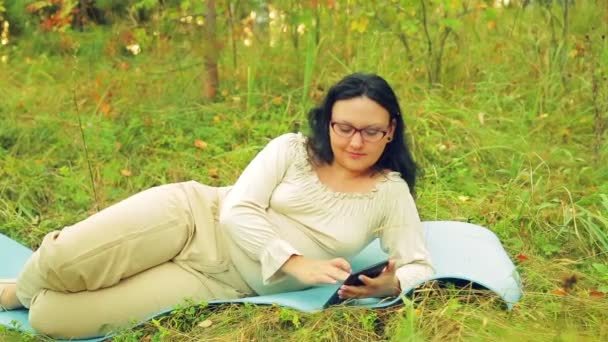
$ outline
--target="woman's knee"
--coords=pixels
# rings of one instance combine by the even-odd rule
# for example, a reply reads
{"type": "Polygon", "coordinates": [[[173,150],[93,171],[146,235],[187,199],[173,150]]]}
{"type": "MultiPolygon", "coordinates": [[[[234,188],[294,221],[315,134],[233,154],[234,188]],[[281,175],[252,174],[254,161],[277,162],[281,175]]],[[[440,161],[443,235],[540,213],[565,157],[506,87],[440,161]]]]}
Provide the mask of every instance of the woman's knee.
{"type": "Polygon", "coordinates": [[[69,305],[69,301],[60,300],[68,294],[62,294],[47,290],[42,290],[33,298],[29,312],[29,323],[36,332],[53,338],[72,339],[89,338],[104,335],[102,322],[95,319],[94,307],[74,307],[69,305]]]}

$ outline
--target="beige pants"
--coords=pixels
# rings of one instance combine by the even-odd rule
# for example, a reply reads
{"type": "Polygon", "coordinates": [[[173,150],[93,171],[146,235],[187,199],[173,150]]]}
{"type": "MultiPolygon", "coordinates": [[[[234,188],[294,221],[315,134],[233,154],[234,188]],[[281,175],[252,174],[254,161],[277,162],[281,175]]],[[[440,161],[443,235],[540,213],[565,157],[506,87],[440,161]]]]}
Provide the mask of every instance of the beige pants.
{"type": "Polygon", "coordinates": [[[30,309],[30,323],[36,331],[57,338],[83,338],[103,335],[145,319],[158,312],[173,307],[188,298],[196,301],[235,298],[253,294],[234,267],[225,248],[225,240],[217,222],[219,205],[228,188],[213,188],[194,182],[186,182],[157,187],[141,192],[74,225],[46,235],[40,247],[27,262],[17,281],[17,295],[21,302],[30,309]]]}

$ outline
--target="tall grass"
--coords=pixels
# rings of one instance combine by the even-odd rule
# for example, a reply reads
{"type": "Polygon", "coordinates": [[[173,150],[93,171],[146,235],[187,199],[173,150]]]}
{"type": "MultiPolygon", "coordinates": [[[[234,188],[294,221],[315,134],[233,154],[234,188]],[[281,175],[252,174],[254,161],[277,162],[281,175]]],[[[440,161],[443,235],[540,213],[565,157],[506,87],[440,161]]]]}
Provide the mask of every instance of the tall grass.
{"type": "MultiPolygon", "coordinates": [[[[224,54],[220,101],[202,104],[199,97],[202,48],[190,42],[188,34],[179,31],[172,39],[158,40],[139,56],[126,55],[113,39],[126,27],[75,33],[23,36],[0,73],[0,231],[35,249],[44,234],[93,214],[96,205],[90,178],[91,173],[102,208],[149,186],[192,179],[211,185],[227,185],[234,182],[245,165],[269,139],[287,131],[301,130],[308,107],[317,101],[327,87],[348,72],[361,70],[381,73],[394,85],[401,101],[414,154],[424,172],[419,181],[417,204],[423,220],[463,220],[492,228],[516,263],[524,282],[524,296],[511,312],[501,309],[495,297],[460,291],[431,288],[421,289],[412,303],[382,311],[338,308],[311,315],[275,307],[233,306],[184,308],[143,328],[124,332],[116,341],[159,338],[169,340],[512,340],[568,341],[608,339],[608,226],[608,169],[606,165],[606,146],[602,146],[599,162],[594,162],[592,84],[587,72],[591,56],[584,53],[568,57],[565,71],[557,69],[545,12],[534,6],[524,11],[515,8],[502,11],[494,29],[470,18],[447,47],[442,88],[427,90],[423,60],[406,61],[396,49],[398,42],[390,32],[345,33],[336,26],[328,25],[336,34],[324,33],[318,47],[313,40],[298,50],[287,42],[273,46],[239,46],[239,65],[233,67],[230,54],[224,54]],[[214,323],[206,329],[196,325],[208,318],[214,323]],[[80,130],[84,132],[89,152],[86,156],[80,130]],[[197,139],[208,143],[204,149],[194,146],[197,139]],[[73,93],[83,122],[78,122],[73,93]],[[562,73],[567,74],[567,84],[562,84],[562,73]],[[564,279],[577,278],[574,286],[564,279]]],[[[587,1],[572,8],[569,41],[563,46],[573,51],[592,27],[605,30],[606,8],[587,1]]],[[[14,338],[15,334],[0,331],[0,339],[14,338]]]]}

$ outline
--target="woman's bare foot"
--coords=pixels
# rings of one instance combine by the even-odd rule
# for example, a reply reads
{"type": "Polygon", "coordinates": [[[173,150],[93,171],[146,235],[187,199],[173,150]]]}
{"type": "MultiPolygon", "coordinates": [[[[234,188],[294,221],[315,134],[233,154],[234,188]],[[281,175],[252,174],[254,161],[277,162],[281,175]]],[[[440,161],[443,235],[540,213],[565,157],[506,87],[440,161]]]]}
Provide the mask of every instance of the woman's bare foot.
{"type": "Polygon", "coordinates": [[[4,280],[0,278],[0,311],[13,310],[23,308],[23,306],[16,296],[16,280],[12,279],[4,280]]]}

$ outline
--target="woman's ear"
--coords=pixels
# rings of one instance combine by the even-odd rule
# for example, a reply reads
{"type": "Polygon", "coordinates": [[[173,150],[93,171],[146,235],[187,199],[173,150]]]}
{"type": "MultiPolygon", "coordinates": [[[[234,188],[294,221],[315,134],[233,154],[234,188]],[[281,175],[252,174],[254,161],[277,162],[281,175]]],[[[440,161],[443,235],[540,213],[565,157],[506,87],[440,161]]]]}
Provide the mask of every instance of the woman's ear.
{"type": "Polygon", "coordinates": [[[397,123],[398,122],[394,119],[392,119],[391,122],[390,127],[389,125],[387,136],[391,138],[391,141],[394,135],[397,123]]]}

